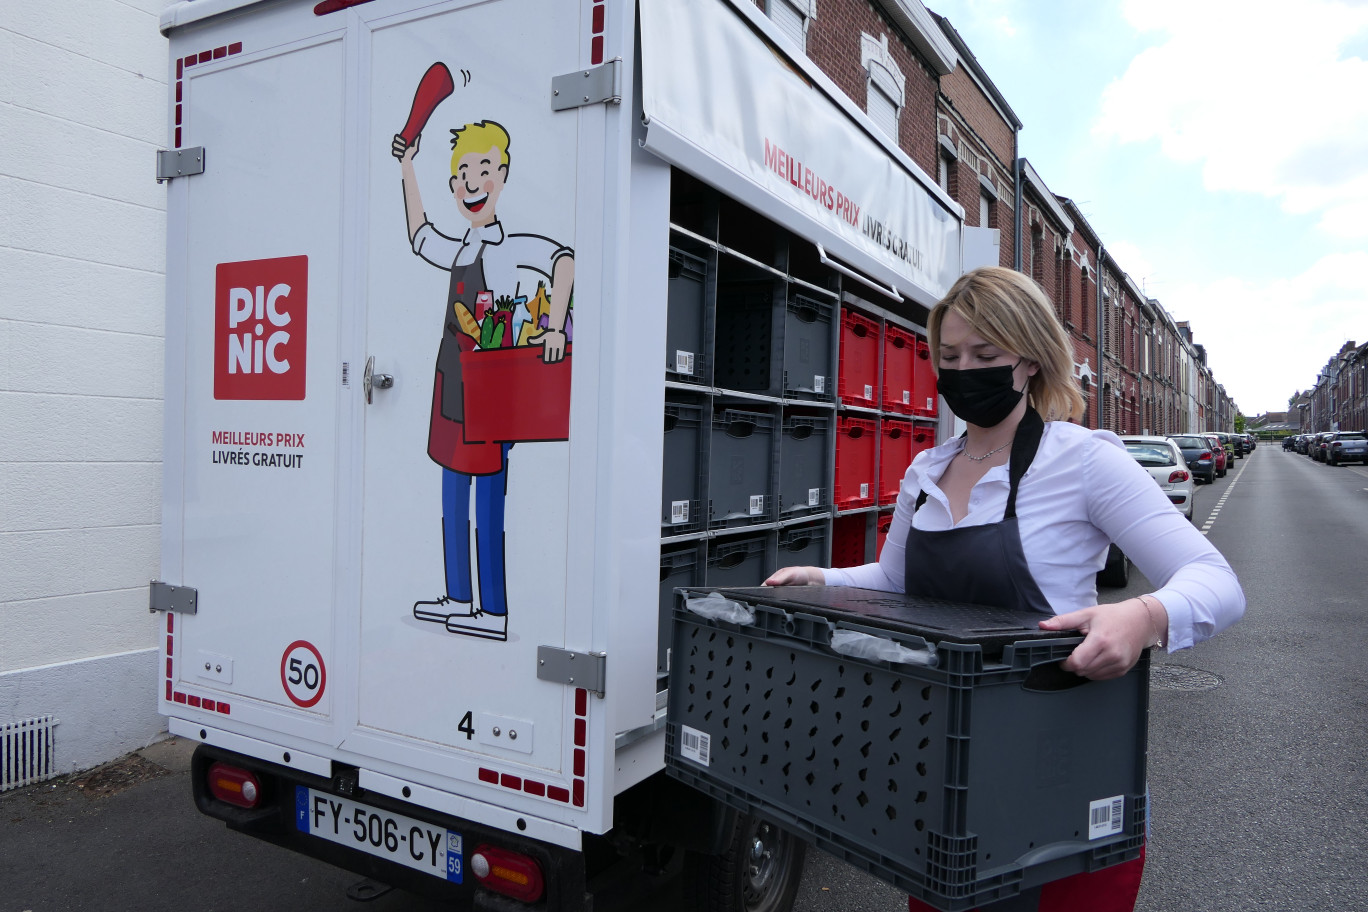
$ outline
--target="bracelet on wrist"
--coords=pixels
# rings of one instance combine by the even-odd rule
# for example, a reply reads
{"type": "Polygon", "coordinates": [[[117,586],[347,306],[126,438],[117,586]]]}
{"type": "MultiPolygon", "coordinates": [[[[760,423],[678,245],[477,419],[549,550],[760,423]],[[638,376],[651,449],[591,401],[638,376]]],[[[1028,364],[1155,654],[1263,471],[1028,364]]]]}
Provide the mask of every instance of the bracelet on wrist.
{"type": "Polygon", "coordinates": [[[1151,600],[1162,609],[1162,605],[1151,596],[1143,595],[1137,597],[1145,609],[1147,617],[1150,623],[1151,629],[1155,636],[1155,642],[1150,645],[1166,649],[1167,631],[1167,624],[1163,625],[1162,629],[1150,604],[1151,600]]]}

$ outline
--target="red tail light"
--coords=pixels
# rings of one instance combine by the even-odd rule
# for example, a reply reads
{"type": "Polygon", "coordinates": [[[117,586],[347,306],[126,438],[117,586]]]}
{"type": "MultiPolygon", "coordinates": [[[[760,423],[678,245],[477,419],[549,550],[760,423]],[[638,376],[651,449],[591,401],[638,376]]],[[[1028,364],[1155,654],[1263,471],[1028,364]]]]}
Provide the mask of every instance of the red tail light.
{"type": "Polygon", "coordinates": [[[1190,478],[1189,474],[1186,470],[1179,469],[1172,472],[1168,479],[1170,483],[1176,483],[1186,481],[1190,478]]]}
{"type": "Polygon", "coordinates": [[[218,762],[212,765],[208,772],[208,782],[211,793],[219,800],[235,806],[249,809],[257,806],[261,798],[261,786],[253,773],[243,769],[218,762]]]}
{"type": "Polygon", "coordinates": [[[482,885],[494,891],[528,903],[535,902],[542,897],[544,890],[544,879],[539,865],[535,860],[525,855],[487,845],[479,845],[470,859],[470,870],[482,885]]]}
{"type": "Polygon", "coordinates": [[[1198,460],[1211,459],[1213,455],[1211,451],[1206,451],[1201,453],[1198,460]]]}

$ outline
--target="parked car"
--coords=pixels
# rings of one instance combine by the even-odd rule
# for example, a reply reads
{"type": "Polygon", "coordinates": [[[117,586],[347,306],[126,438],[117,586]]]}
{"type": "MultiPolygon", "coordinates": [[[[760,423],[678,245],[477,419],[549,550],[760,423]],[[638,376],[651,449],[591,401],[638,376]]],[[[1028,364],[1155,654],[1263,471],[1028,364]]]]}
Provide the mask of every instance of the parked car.
{"type": "Polygon", "coordinates": [[[1284,437],[1282,441],[1282,449],[1285,451],[1295,451],[1295,446],[1296,436],[1291,436],[1284,437]]]}
{"type": "Polygon", "coordinates": [[[1314,460],[1323,463],[1327,461],[1328,444],[1331,437],[1333,437],[1335,432],[1321,432],[1316,435],[1310,445],[1311,455],[1314,460]]]}
{"type": "Polygon", "coordinates": [[[1328,442],[1326,453],[1326,462],[1331,465],[1338,465],[1348,462],[1356,462],[1368,464],[1368,439],[1362,431],[1342,431],[1334,434],[1328,442]]]}
{"type": "Polygon", "coordinates": [[[1176,444],[1167,437],[1153,436],[1129,436],[1122,438],[1123,444],[1134,459],[1150,473],[1169,499],[1186,518],[1192,520],[1195,495],[1195,484],[1192,473],[1185,462],[1182,453],[1176,444]]]}
{"type": "Polygon", "coordinates": [[[1309,455],[1310,451],[1310,444],[1315,435],[1313,434],[1303,434],[1298,437],[1296,445],[1296,452],[1303,455],[1309,455]]]}
{"type": "Polygon", "coordinates": [[[1099,587],[1123,588],[1128,585],[1131,566],[1129,558],[1114,543],[1109,546],[1107,559],[1103,569],[1097,573],[1096,582],[1099,587]]]}
{"type": "Polygon", "coordinates": [[[1213,456],[1215,473],[1217,478],[1224,477],[1227,473],[1229,461],[1229,456],[1226,450],[1222,445],[1218,435],[1214,434],[1206,434],[1205,437],[1210,443],[1213,449],[1213,456]]]}
{"type": "Polygon", "coordinates": [[[1248,450],[1247,442],[1242,434],[1232,433],[1228,435],[1232,446],[1232,452],[1235,458],[1242,458],[1247,454],[1248,450]]]}
{"type": "Polygon", "coordinates": [[[1188,467],[1193,472],[1195,480],[1213,484],[1217,475],[1212,443],[1207,437],[1195,434],[1189,435],[1170,435],[1168,439],[1178,446],[1188,467]]]}
{"type": "Polygon", "coordinates": [[[1226,453],[1228,458],[1228,464],[1232,462],[1236,457],[1232,435],[1225,432],[1210,432],[1217,437],[1226,453]]]}

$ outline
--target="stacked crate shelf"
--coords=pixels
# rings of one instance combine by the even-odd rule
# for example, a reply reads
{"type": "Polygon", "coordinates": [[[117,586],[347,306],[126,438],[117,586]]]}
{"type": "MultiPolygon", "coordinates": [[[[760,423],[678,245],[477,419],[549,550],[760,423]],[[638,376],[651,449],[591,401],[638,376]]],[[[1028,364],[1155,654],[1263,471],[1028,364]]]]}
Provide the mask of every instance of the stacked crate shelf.
{"type": "MultiPolygon", "coordinates": [[[[672,180],[665,357],[665,446],[661,503],[661,674],[669,664],[664,651],[676,586],[757,586],[778,568],[791,565],[848,566],[874,559],[879,528],[892,499],[879,471],[883,421],[900,421],[899,447],[920,435],[935,435],[916,385],[917,327],[843,290],[843,280],[813,245],[678,171],[672,180]]],[[[908,458],[901,448],[895,456],[899,478],[908,458]]]]}
{"type": "Polygon", "coordinates": [[[859,563],[876,559],[886,538],[903,475],[916,454],[936,443],[937,415],[934,376],[929,370],[929,346],[920,329],[874,307],[867,311],[848,305],[842,309],[835,496],[838,523],[833,527],[833,564],[859,563]],[[873,435],[873,455],[862,448],[861,438],[851,437],[853,427],[873,435]],[[868,493],[857,485],[857,478],[864,473],[871,475],[868,493]]]}

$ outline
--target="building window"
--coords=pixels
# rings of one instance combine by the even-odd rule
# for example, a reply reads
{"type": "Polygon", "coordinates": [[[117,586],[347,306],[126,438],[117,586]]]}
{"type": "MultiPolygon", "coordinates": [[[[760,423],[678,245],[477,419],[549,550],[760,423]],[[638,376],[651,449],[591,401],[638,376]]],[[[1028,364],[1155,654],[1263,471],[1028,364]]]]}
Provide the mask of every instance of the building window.
{"type": "Polygon", "coordinates": [[[896,142],[898,138],[899,124],[899,107],[885,92],[877,83],[871,80],[868,85],[866,106],[868,114],[878,128],[896,142]]]}
{"type": "Polygon", "coordinates": [[[1088,300],[1089,282],[1089,272],[1086,266],[1080,270],[1080,283],[1081,331],[1084,336],[1089,336],[1091,323],[1090,318],[1092,309],[1088,300]]]}
{"type": "Polygon", "coordinates": [[[896,143],[899,137],[898,125],[900,112],[905,103],[905,78],[890,53],[887,33],[878,38],[862,33],[861,38],[861,62],[867,74],[866,112],[878,127],[896,143]]]}
{"type": "Polygon", "coordinates": [[[1039,224],[1031,226],[1031,252],[1032,256],[1031,271],[1032,278],[1043,287],[1044,283],[1043,244],[1043,232],[1039,224]]]}
{"type": "Polygon", "coordinates": [[[809,22],[815,17],[815,0],[766,0],[765,7],[766,14],[793,43],[798,49],[805,52],[806,44],[806,35],[809,22]]]}
{"type": "Polygon", "coordinates": [[[992,227],[991,220],[991,215],[992,201],[987,194],[981,192],[979,199],[979,226],[985,228],[992,227]]]}

